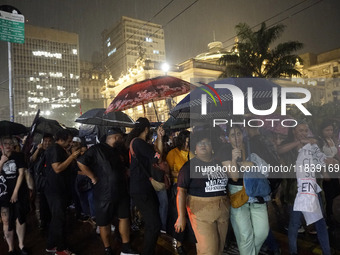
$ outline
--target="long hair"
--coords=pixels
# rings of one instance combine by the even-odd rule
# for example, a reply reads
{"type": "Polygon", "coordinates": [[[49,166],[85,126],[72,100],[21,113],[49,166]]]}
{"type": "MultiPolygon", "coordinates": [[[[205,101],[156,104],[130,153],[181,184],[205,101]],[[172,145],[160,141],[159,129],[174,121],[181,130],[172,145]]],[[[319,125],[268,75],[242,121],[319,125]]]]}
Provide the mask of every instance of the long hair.
{"type": "Polygon", "coordinates": [[[187,130],[182,130],[177,137],[176,142],[176,147],[181,150],[182,149],[183,149],[186,143],[186,139],[189,138],[190,138],[190,132],[187,130]]]}
{"type": "Polygon", "coordinates": [[[139,136],[140,134],[144,132],[145,128],[148,127],[150,128],[150,123],[147,118],[143,118],[141,117],[136,121],[136,125],[135,126],[129,134],[128,134],[125,145],[128,149],[130,146],[131,141],[135,138],[139,136]]]}

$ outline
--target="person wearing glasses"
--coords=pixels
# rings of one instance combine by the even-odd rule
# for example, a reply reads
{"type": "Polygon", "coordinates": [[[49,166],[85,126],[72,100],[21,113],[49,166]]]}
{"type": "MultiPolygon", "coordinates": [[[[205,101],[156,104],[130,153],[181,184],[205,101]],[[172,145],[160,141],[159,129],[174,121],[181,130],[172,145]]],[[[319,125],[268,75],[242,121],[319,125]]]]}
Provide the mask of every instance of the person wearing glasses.
{"type": "Polygon", "coordinates": [[[179,173],[177,184],[178,188],[177,201],[178,218],[175,224],[175,228],[178,233],[184,231],[186,224],[186,210],[188,213],[189,217],[197,242],[196,244],[197,254],[222,254],[226,238],[228,228],[229,212],[230,205],[226,190],[228,179],[226,174],[221,169],[222,164],[214,159],[214,154],[213,145],[210,132],[201,130],[193,133],[190,139],[191,143],[190,148],[194,151],[195,157],[184,164],[179,173]]]}

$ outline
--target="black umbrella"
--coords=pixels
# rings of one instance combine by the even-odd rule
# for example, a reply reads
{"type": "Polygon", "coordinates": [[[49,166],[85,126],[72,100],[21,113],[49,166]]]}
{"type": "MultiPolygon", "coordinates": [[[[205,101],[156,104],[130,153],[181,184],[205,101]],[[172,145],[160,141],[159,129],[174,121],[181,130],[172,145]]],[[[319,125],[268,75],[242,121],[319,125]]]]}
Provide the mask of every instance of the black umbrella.
{"type": "Polygon", "coordinates": [[[17,123],[4,120],[2,121],[0,121],[0,136],[17,135],[22,134],[26,134],[28,131],[26,127],[24,125],[17,123]]]}
{"type": "Polygon", "coordinates": [[[39,117],[36,123],[37,123],[34,132],[34,142],[36,143],[40,143],[40,142],[43,137],[43,135],[47,133],[55,136],[57,132],[61,130],[66,129],[63,124],[60,123],[56,120],[51,119],[47,119],[43,117],[39,117]]]}
{"type": "Polygon", "coordinates": [[[104,108],[96,108],[88,111],[75,120],[75,122],[92,125],[107,126],[131,127],[134,127],[135,122],[127,115],[125,113],[121,112],[110,112],[107,114],[105,114],[106,109],[104,108]]]}

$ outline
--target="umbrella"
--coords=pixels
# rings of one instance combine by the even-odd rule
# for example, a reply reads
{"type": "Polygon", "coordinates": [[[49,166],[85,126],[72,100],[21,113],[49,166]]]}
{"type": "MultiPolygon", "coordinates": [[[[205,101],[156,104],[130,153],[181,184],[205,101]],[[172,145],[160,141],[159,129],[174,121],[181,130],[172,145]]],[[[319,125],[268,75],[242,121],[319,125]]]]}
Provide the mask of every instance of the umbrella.
{"type": "Polygon", "coordinates": [[[247,90],[250,86],[253,90],[253,106],[258,110],[264,110],[269,109],[272,105],[272,89],[280,87],[267,79],[253,78],[228,78],[209,83],[197,88],[192,91],[171,110],[170,114],[176,118],[204,119],[215,118],[224,118],[233,116],[234,108],[234,101],[238,108],[242,106],[233,96],[230,90],[226,88],[213,88],[218,84],[229,84],[238,87],[244,93],[244,104],[243,106],[246,114],[250,112],[247,106],[248,95],[247,90]],[[207,114],[202,116],[202,103],[201,99],[203,94],[207,95],[207,114]]]}
{"type": "Polygon", "coordinates": [[[133,127],[135,123],[134,122],[128,115],[124,113],[119,111],[117,112],[110,112],[107,114],[105,114],[105,108],[96,108],[90,110],[86,112],[78,118],[75,121],[79,123],[86,124],[104,126],[110,126],[129,127],[133,127]]]}
{"type": "Polygon", "coordinates": [[[35,129],[35,133],[38,133],[43,134],[48,133],[54,135],[59,131],[67,128],[62,124],[60,123],[56,120],[51,119],[47,119],[43,117],[39,117],[35,129]]]}
{"type": "Polygon", "coordinates": [[[125,88],[119,93],[111,103],[105,112],[119,111],[134,107],[148,102],[165,99],[165,98],[178,96],[189,92],[191,85],[190,83],[182,80],[175,77],[169,76],[162,76],[150,79],[149,79],[136,83],[125,88]]]}
{"type": "Polygon", "coordinates": [[[26,127],[24,125],[17,123],[4,120],[2,121],[0,121],[0,136],[17,135],[22,134],[26,134],[28,131],[26,127]]]}

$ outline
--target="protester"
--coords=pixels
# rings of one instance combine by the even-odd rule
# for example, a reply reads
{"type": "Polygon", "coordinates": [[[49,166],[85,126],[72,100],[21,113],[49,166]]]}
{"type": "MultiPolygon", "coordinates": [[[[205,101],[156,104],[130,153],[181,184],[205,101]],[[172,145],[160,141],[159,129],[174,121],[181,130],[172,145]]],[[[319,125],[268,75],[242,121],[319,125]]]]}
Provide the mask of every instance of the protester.
{"type": "Polygon", "coordinates": [[[262,246],[268,235],[269,225],[266,201],[270,200],[270,196],[258,198],[252,198],[245,196],[244,181],[242,173],[239,171],[242,166],[244,167],[253,165],[253,163],[246,160],[249,155],[249,151],[243,140],[243,133],[239,126],[235,126],[229,128],[227,133],[231,146],[231,148],[221,151],[222,155],[218,157],[222,159],[222,164],[229,169],[237,169],[237,171],[228,171],[229,179],[228,188],[230,195],[231,205],[230,216],[231,222],[239,249],[240,255],[253,255],[258,254],[262,246]],[[238,205],[235,204],[237,200],[238,205]]]}
{"type": "Polygon", "coordinates": [[[195,157],[184,164],[179,173],[178,178],[177,208],[178,212],[178,218],[175,224],[175,228],[177,232],[183,232],[186,226],[186,208],[188,213],[192,227],[194,231],[197,242],[196,244],[197,254],[222,254],[228,229],[229,211],[230,206],[228,198],[226,194],[226,188],[228,180],[226,174],[222,171],[213,171],[211,166],[215,167],[220,166],[221,168],[221,163],[214,160],[211,136],[210,132],[204,131],[199,131],[194,133],[191,139],[192,148],[195,153],[195,157]],[[197,173],[196,168],[203,170],[197,173]]]}
{"type": "Polygon", "coordinates": [[[1,218],[3,225],[4,236],[9,248],[9,254],[16,254],[14,247],[14,233],[13,229],[15,229],[18,237],[20,252],[21,255],[25,255],[29,253],[24,246],[24,242],[26,227],[26,217],[29,211],[28,190],[25,180],[24,174],[27,169],[23,154],[14,151],[14,143],[12,137],[3,137],[1,140],[1,151],[2,153],[0,161],[0,200],[1,218]]]}
{"type": "MultiPolygon", "coordinates": [[[[281,157],[287,166],[294,166],[298,169],[297,173],[300,173],[303,166],[302,163],[298,164],[299,155],[305,154],[305,156],[313,155],[312,150],[307,150],[304,152],[303,148],[307,148],[313,146],[318,149],[316,145],[317,141],[316,139],[308,137],[309,128],[306,122],[300,122],[298,125],[290,129],[287,139],[278,148],[278,152],[281,157]],[[300,150],[302,154],[299,154],[300,150]]],[[[306,214],[302,212],[309,210],[302,208],[308,204],[300,200],[296,200],[297,198],[298,191],[301,187],[300,181],[295,178],[289,178],[287,181],[285,200],[290,207],[290,211],[288,231],[289,250],[291,254],[298,254],[297,243],[298,230],[301,225],[302,216],[304,215],[306,220],[306,214]]],[[[314,180],[313,185],[315,194],[309,198],[310,201],[316,198],[315,203],[311,205],[314,208],[319,208],[320,217],[308,224],[314,223],[319,241],[323,254],[331,254],[328,234],[325,220],[322,216],[320,190],[314,180]]],[[[315,209],[312,213],[318,213],[315,209]]],[[[313,158],[312,162],[317,159],[318,158],[313,158]]],[[[322,156],[320,152],[318,156],[322,156]]],[[[308,195],[310,193],[303,192],[308,195]]],[[[307,179],[312,179],[311,177],[307,179]]]]}
{"type": "Polygon", "coordinates": [[[176,250],[179,255],[184,255],[186,254],[183,247],[184,235],[185,231],[178,233],[174,230],[174,225],[178,217],[176,205],[177,189],[177,179],[179,172],[182,167],[189,159],[194,155],[190,154],[189,145],[190,132],[186,130],[182,130],[176,138],[176,146],[174,149],[170,150],[166,157],[169,166],[171,171],[171,175],[172,185],[170,191],[169,213],[169,217],[168,217],[170,229],[168,229],[169,232],[176,241],[176,250]]]}
{"type": "Polygon", "coordinates": [[[133,202],[141,213],[145,223],[144,241],[142,254],[149,255],[154,254],[157,241],[161,227],[161,223],[159,211],[159,202],[156,192],[151,183],[151,167],[153,163],[160,162],[163,150],[163,143],[162,138],[164,135],[164,129],[160,126],[157,130],[157,138],[154,146],[146,142],[150,140],[150,122],[145,118],[139,118],[136,122],[135,126],[128,136],[126,143],[128,147],[130,147],[131,158],[130,173],[130,192],[133,202]]]}
{"type": "Polygon", "coordinates": [[[36,149],[30,158],[30,161],[32,165],[34,180],[35,178],[35,186],[39,203],[39,217],[40,221],[39,228],[43,230],[47,229],[51,219],[51,215],[46,196],[44,190],[46,183],[46,171],[45,173],[46,168],[45,151],[54,143],[54,139],[52,134],[47,133],[43,135],[42,142],[38,145],[36,149]]]}
{"type": "MultiPolygon", "coordinates": [[[[78,195],[81,207],[81,217],[82,221],[88,221],[91,223],[95,224],[95,213],[93,195],[93,185],[91,179],[84,174],[79,168],[78,164],[76,164],[75,169],[76,167],[77,174],[75,187],[77,195],[78,195]]],[[[87,147],[86,145],[82,143],[80,146],[80,151],[81,149],[80,155],[85,155],[83,154],[87,151],[87,147]]]]}
{"type": "Polygon", "coordinates": [[[123,138],[121,130],[112,128],[107,131],[105,142],[93,146],[82,156],[78,160],[78,165],[81,171],[91,179],[94,186],[93,190],[95,210],[97,224],[100,229],[100,235],[105,248],[105,254],[109,255],[114,254],[111,248],[110,241],[111,223],[115,214],[119,219],[119,229],[122,239],[122,249],[121,254],[138,254],[130,247],[130,221],[129,217],[130,213],[129,204],[130,201],[128,193],[124,166],[120,156],[121,152],[115,146],[116,144],[121,143],[123,138]]]}
{"type": "Polygon", "coordinates": [[[72,133],[66,129],[57,132],[55,137],[56,141],[55,144],[49,147],[46,152],[47,168],[47,181],[45,191],[51,213],[51,222],[49,228],[48,238],[46,252],[54,252],[58,255],[67,255],[74,254],[67,247],[65,236],[66,210],[71,200],[71,186],[72,180],[71,176],[72,174],[70,166],[72,161],[76,159],[80,152],[80,150],[75,150],[70,156],[67,152],[72,142],[72,133]]]}
{"type": "MultiPolygon", "coordinates": [[[[320,126],[319,139],[319,146],[323,153],[329,158],[333,158],[339,163],[338,145],[338,141],[334,136],[334,126],[332,122],[328,120],[322,122],[320,126]]],[[[340,195],[340,185],[339,178],[331,178],[323,180],[323,187],[325,195],[326,209],[326,220],[329,226],[333,226],[332,221],[333,211],[332,206],[333,208],[333,202],[334,198],[340,195]]]]}

